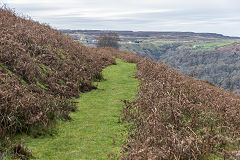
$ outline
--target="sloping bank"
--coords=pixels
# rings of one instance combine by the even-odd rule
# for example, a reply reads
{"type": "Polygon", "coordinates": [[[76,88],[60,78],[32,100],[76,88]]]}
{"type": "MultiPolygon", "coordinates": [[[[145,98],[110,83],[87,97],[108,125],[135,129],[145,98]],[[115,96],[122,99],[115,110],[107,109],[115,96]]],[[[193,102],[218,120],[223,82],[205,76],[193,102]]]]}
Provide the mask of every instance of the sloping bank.
{"type": "Polygon", "coordinates": [[[29,133],[33,130],[47,128],[58,118],[69,118],[69,112],[74,110],[75,107],[69,99],[73,97],[78,97],[79,92],[84,92],[92,89],[91,80],[97,76],[107,66],[115,63],[112,57],[96,50],[90,49],[77,42],[73,41],[70,37],[64,35],[48,26],[35,22],[30,19],[26,19],[19,17],[9,9],[5,9],[0,8],[0,95],[0,154],[5,151],[6,146],[2,143],[8,138],[22,132],[29,133]]]}
{"type": "Polygon", "coordinates": [[[81,93],[79,100],[78,98],[77,112],[71,113],[72,121],[59,121],[57,134],[53,136],[36,138],[28,137],[25,138],[27,147],[32,151],[34,156],[38,159],[50,160],[57,159],[66,160],[87,159],[107,159],[107,156],[112,157],[119,156],[126,132],[125,125],[119,122],[120,114],[122,109],[123,103],[121,100],[133,100],[137,92],[139,81],[132,77],[136,71],[135,63],[126,63],[117,59],[117,65],[110,66],[104,69],[102,73],[105,80],[99,82],[95,82],[95,85],[99,88],[96,90],[92,90],[91,92],[81,93]]]}
{"type": "Polygon", "coordinates": [[[208,82],[182,75],[175,70],[162,63],[157,63],[146,59],[141,61],[137,65],[138,72],[137,76],[141,81],[140,87],[137,100],[130,103],[127,102],[124,112],[126,121],[134,123],[129,133],[130,133],[129,140],[125,148],[128,152],[123,159],[177,160],[198,159],[240,159],[240,95],[233,94],[214,85],[208,82]]]}

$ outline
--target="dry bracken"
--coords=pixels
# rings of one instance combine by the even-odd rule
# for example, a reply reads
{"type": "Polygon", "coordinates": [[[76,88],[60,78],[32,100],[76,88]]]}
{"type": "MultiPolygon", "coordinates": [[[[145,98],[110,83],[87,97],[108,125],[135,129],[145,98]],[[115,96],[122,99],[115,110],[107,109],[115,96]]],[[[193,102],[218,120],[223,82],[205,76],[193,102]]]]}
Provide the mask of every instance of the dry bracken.
{"type": "Polygon", "coordinates": [[[123,111],[123,119],[129,122],[134,122],[130,129],[134,129],[134,132],[130,131],[128,143],[123,147],[124,151],[128,151],[126,155],[121,158],[126,159],[160,159],[164,160],[175,159],[199,159],[210,154],[220,155],[227,159],[235,159],[239,151],[240,141],[239,143],[240,133],[240,96],[221,89],[204,81],[182,75],[173,69],[168,67],[162,63],[158,63],[144,59],[137,64],[138,72],[136,76],[142,81],[138,95],[137,100],[133,102],[129,102],[125,101],[125,107],[123,111]]]}

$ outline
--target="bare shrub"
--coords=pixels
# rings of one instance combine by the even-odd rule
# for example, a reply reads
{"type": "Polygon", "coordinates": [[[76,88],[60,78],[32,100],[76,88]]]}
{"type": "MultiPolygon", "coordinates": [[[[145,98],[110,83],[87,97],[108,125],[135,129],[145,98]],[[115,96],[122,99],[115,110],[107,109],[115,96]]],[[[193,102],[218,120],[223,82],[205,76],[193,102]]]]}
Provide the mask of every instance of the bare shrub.
{"type": "Polygon", "coordinates": [[[119,43],[118,43],[120,40],[119,35],[115,32],[110,32],[108,33],[101,33],[99,37],[98,38],[97,46],[98,48],[103,47],[111,47],[117,49],[119,48],[119,43]]]}

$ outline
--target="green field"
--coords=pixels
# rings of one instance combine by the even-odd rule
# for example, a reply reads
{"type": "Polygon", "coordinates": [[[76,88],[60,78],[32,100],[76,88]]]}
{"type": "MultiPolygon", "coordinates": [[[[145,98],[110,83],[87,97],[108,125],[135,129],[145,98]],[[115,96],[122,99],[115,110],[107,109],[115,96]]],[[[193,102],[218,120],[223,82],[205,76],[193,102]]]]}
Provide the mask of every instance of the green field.
{"type": "Polygon", "coordinates": [[[28,136],[24,137],[26,141],[26,145],[33,153],[36,159],[47,160],[64,160],[93,159],[107,159],[108,154],[119,156],[121,150],[121,146],[125,140],[127,131],[124,124],[118,122],[123,104],[121,100],[127,99],[129,100],[134,98],[137,93],[139,81],[132,77],[136,71],[135,64],[122,62],[124,61],[117,60],[117,65],[111,66],[103,70],[102,74],[106,80],[99,82],[95,82],[95,84],[98,88],[97,90],[93,90],[90,92],[81,94],[79,99],[77,99],[78,103],[78,108],[77,112],[71,114],[73,121],[60,121],[58,125],[57,134],[53,136],[48,136],[37,138],[33,138],[28,136]]]}
{"type": "Polygon", "coordinates": [[[204,41],[194,42],[188,43],[191,45],[187,48],[191,49],[196,50],[212,50],[222,47],[232,45],[235,43],[239,43],[239,40],[221,40],[217,41],[204,41]]]}
{"type": "Polygon", "coordinates": [[[141,43],[121,43],[121,50],[133,52],[139,54],[139,55],[150,54],[154,55],[161,54],[162,50],[162,49],[169,48],[169,49],[175,44],[179,44],[179,46],[175,49],[179,50],[188,49],[186,50],[205,51],[211,51],[217,49],[221,47],[232,45],[236,43],[240,43],[240,40],[222,40],[202,41],[188,41],[174,40],[176,41],[168,40],[159,40],[155,41],[147,40],[148,41],[144,41],[141,43]],[[150,51],[149,53],[147,52],[150,51]]]}

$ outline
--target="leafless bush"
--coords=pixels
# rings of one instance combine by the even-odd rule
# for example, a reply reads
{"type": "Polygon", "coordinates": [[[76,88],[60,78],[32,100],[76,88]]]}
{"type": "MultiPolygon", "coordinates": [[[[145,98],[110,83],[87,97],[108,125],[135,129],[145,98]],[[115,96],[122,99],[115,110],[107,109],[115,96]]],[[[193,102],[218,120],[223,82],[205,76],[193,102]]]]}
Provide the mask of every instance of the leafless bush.
{"type": "Polygon", "coordinates": [[[110,47],[114,48],[119,49],[119,42],[120,40],[119,35],[115,32],[111,32],[107,33],[101,33],[99,37],[98,36],[98,41],[96,45],[97,45],[98,48],[103,47],[110,47]]]}

